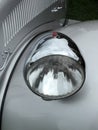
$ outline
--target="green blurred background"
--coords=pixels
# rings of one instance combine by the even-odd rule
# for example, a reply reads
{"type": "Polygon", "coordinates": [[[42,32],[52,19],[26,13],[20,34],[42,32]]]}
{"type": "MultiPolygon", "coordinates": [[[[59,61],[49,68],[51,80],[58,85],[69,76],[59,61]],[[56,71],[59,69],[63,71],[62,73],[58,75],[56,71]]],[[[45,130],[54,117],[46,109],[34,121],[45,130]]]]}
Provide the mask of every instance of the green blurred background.
{"type": "Polygon", "coordinates": [[[98,0],[68,0],[68,5],[67,18],[78,20],[84,21],[87,20],[93,20],[98,19],[98,0]]]}

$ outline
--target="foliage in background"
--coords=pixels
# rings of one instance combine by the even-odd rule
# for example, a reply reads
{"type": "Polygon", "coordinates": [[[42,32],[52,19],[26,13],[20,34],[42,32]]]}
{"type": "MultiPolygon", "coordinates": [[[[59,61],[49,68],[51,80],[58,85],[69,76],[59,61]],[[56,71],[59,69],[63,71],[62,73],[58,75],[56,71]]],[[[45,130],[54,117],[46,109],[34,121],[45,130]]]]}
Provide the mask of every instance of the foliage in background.
{"type": "Polygon", "coordinates": [[[98,0],[68,0],[68,7],[67,18],[79,20],[85,21],[83,20],[91,20],[98,19],[98,0]]]}

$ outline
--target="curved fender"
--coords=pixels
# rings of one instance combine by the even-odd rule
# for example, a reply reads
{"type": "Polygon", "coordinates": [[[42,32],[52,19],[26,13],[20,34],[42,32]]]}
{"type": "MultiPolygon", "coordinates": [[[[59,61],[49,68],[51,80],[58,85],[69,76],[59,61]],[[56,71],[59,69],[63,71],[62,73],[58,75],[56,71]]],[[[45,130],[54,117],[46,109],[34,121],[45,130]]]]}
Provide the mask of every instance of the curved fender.
{"type": "Polygon", "coordinates": [[[86,80],[84,85],[82,89],[75,95],[66,99],[53,101],[45,101],[30,91],[26,85],[23,76],[23,69],[26,58],[27,55],[32,45],[30,44],[29,46],[21,57],[13,73],[12,78],[9,84],[9,87],[5,101],[3,112],[2,123],[2,130],[43,130],[76,130],[98,130],[98,75],[98,68],[98,61],[97,57],[98,53],[98,21],[90,21],[92,22],[87,22],[75,24],[67,27],[68,26],[61,28],[63,29],[55,30],[62,33],[63,33],[67,35],[76,43],[80,50],[85,60],[86,64],[86,80]]]}

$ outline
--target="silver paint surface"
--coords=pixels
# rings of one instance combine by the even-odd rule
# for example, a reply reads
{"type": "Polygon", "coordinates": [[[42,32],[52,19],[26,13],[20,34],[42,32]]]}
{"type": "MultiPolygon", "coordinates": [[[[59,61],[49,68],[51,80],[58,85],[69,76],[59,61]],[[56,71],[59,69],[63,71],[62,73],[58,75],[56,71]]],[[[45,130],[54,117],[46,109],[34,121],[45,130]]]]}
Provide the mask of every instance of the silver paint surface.
{"type": "Polygon", "coordinates": [[[43,100],[39,97],[31,92],[26,85],[23,76],[23,68],[25,61],[25,59],[31,46],[32,45],[29,46],[22,56],[18,63],[16,67],[9,85],[9,87],[6,98],[5,102],[4,107],[2,122],[2,130],[55,130],[98,130],[98,78],[97,74],[98,62],[97,58],[98,52],[98,21],[92,21],[90,22],[86,22],[73,25],[70,26],[66,28],[62,28],[61,30],[57,30],[67,35],[73,39],[78,46],[86,62],[87,76],[86,81],[82,89],[75,95],[74,96],[64,100],[54,101],[45,101],[43,100]]]}

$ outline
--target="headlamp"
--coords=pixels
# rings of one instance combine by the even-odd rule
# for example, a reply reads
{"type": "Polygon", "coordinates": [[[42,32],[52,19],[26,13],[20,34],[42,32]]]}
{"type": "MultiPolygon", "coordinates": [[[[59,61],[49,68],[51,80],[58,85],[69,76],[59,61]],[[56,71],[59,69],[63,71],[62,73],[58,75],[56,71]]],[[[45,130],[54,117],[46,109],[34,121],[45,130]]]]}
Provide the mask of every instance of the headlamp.
{"type": "Polygon", "coordinates": [[[55,32],[51,33],[50,33],[40,38],[39,39],[36,44],[31,53],[26,63],[25,68],[25,79],[27,84],[32,91],[43,98],[47,100],[52,100],[64,98],[68,97],[76,93],[82,86],[85,80],[85,63],[83,58],[77,46],[76,45],[70,38],[63,34],[55,32]]]}

